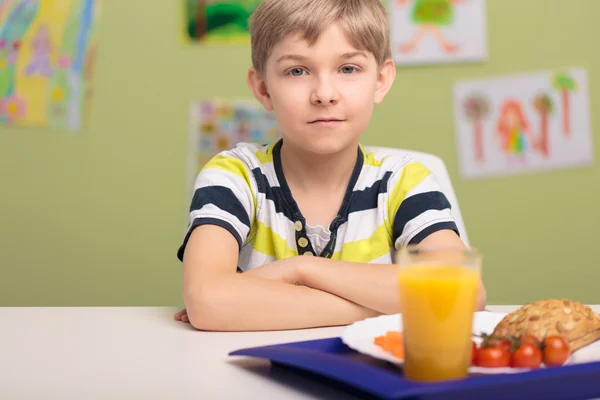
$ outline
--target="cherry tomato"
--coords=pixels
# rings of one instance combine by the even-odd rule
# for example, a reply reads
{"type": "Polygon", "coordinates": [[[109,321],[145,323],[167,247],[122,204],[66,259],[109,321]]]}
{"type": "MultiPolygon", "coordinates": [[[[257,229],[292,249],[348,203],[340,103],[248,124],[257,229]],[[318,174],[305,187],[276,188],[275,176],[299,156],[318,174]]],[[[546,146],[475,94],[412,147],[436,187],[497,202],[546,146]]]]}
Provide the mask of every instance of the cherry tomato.
{"type": "Polygon", "coordinates": [[[472,343],[472,354],[471,361],[472,365],[474,365],[476,364],[478,349],[477,345],[473,340],[472,343]]]}
{"type": "Polygon", "coordinates": [[[553,335],[549,336],[544,340],[543,361],[546,366],[556,366],[563,365],[568,359],[571,354],[570,344],[561,336],[553,335]]]}
{"type": "Polygon", "coordinates": [[[541,343],[539,339],[537,339],[537,337],[531,334],[523,334],[520,338],[521,343],[531,343],[539,346],[541,343]]]}
{"type": "Polygon", "coordinates": [[[478,348],[477,354],[476,365],[482,367],[490,368],[507,367],[510,365],[510,352],[508,348],[502,346],[496,345],[478,348]]]}
{"type": "Polygon", "coordinates": [[[516,368],[538,368],[542,361],[543,356],[540,347],[533,343],[525,342],[520,345],[511,355],[510,366],[516,368]]]}
{"type": "Polygon", "coordinates": [[[497,338],[492,339],[492,345],[497,345],[503,347],[504,347],[510,350],[511,346],[511,342],[509,340],[505,339],[497,338]]]}

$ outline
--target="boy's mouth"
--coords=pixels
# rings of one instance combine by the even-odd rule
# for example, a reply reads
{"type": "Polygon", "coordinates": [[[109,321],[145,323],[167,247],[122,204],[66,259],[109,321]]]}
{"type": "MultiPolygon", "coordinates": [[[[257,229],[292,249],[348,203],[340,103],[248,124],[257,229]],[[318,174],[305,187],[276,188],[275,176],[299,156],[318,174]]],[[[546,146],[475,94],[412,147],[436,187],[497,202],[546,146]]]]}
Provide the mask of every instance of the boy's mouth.
{"type": "Polygon", "coordinates": [[[311,124],[320,123],[324,124],[331,123],[341,122],[345,121],[340,119],[334,118],[321,118],[308,122],[311,124]]]}

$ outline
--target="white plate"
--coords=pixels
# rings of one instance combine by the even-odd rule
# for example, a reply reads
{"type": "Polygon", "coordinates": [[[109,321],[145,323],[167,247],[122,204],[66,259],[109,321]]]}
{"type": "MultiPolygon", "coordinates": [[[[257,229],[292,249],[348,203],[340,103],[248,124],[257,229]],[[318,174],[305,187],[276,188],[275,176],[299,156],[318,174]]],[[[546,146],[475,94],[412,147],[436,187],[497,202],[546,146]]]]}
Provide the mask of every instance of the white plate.
{"type": "MultiPolygon", "coordinates": [[[[404,362],[374,344],[374,338],[383,335],[389,331],[402,331],[402,323],[400,314],[386,315],[367,319],[353,323],[344,329],[341,339],[348,347],[361,353],[401,366],[404,362]]],[[[490,312],[477,312],[474,317],[473,324],[473,334],[490,333],[506,314],[490,312]]],[[[600,361],[600,340],[581,349],[574,353],[566,363],[569,364],[600,361]]],[[[529,370],[521,368],[485,368],[472,366],[468,371],[473,374],[490,374],[523,372],[529,370]]],[[[473,338],[476,343],[480,342],[480,338],[473,338]]]]}

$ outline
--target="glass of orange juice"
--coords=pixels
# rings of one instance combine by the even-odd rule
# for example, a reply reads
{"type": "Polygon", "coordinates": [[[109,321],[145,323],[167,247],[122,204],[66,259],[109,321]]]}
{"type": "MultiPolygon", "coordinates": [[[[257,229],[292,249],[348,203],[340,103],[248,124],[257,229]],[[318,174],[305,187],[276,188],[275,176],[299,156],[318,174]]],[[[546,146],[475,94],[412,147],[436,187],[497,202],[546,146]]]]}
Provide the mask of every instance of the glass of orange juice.
{"type": "Polygon", "coordinates": [[[411,380],[426,382],[462,378],[467,376],[471,360],[472,325],[475,311],[481,273],[481,254],[475,249],[443,247],[426,247],[410,245],[399,250],[396,254],[396,264],[398,264],[398,284],[405,349],[404,370],[404,377],[411,380]]]}

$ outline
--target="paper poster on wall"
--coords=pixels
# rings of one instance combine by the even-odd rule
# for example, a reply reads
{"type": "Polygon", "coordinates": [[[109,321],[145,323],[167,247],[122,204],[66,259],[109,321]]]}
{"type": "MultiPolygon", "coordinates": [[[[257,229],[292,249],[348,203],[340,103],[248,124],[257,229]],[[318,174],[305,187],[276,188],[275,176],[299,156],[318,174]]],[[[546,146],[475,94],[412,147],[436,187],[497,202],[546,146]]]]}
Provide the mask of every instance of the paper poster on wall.
{"type": "Polygon", "coordinates": [[[0,123],[16,126],[57,128],[62,130],[75,131],[80,129],[89,112],[92,74],[96,49],[95,39],[101,0],[0,0],[0,123]]]}
{"type": "Polygon", "coordinates": [[[389,8],[392,54],[397,65],[408,65],[442,63],[471,62],[484,61],[487,57],[487,44],[485,0],[389,0],[389,8]]]}
{"type": "Polygon", "coordinates": [[[180,0],[182,12],[182,27],[183,39],[185,43],[220,44],[250,44],[248,19],[261,2],[261,0],[180,0]]]}
{"type": "Polygon", "coordinates": [[[589,98],[587,72],[583,69],[576,68],[552,71],[545,71],[488,79],[466,81],[457,83],[454,88],[454,110],[460,170],[463,177],[468,179],[490,176],[509,175],[517,173],[584,166],[593,162],[589,98]]]}
{"type": "Polygon", "coordinates": [[[188,182],[192,184],[200,169],[217,153],[233,148],[237,143],[246,142],[265,144],[271,143],[281,136],[273,113],[265,110],[261,104],[252,100],[242,99],[214,99],[195,102],[190,105],[189,115],[190,121],[190,151],[188,168],[189,172],[188,182]]]}

